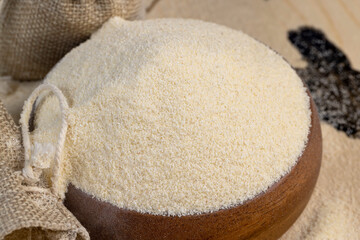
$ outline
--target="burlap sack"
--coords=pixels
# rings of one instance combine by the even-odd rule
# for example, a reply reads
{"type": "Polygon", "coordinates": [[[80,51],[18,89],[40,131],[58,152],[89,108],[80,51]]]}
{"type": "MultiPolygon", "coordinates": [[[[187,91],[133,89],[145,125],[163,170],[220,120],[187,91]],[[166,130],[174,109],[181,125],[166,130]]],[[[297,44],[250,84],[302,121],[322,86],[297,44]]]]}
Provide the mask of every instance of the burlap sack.
{"type": "Polygon", "coordinates": [[[19,128],[15,124],[5,109],[0,100],[0,193],[0,239],[64,239],[89,239],[88,234],[76,219],[63,205],[61,201],[46,188],[43,183],[32,185],[25,185],[24,178],[20,171],[22,167],[24,159],[23,148],[21,144],[21,137],[19,128]]]}
{"type": "Polygon", "coordinates": [[[0,21],[0,75],[9,75],[15,79],[26,80],[35,80],[42,79],[48,72],[65,54],[85,40],[108,19],[113,16],[119,16],[125,19],[131,20],[141,17],[143,13],[142,0],[35,0],[3,0],[1,4],[0,21]]]}

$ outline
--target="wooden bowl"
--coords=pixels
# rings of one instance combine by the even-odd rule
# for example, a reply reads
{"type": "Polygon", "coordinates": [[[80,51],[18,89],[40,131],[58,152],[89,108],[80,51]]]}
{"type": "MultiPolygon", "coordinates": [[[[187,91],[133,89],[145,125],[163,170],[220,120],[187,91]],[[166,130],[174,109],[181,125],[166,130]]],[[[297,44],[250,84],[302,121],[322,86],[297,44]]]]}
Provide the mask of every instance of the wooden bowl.
{"type": "Polygon", "coordinates": [[[244,203],[235,207],[206,214],[179,217],[159,216],[121,209],[113,205],[98,200],[69,184],[69,186],[65,201],[65,205],[77,218],[89,232],[91,239],[147,239],[151,240],[158,239],[166,239],[170,240],[181,239],[278,239],[294,223],[307,204],[317,180],[321,163],[322,147],[322,141],[318,115],[313,101],[311,99],[311,126],[307,145],[302,155],[290,172],[270,187],[267,191],[244,203]]]}

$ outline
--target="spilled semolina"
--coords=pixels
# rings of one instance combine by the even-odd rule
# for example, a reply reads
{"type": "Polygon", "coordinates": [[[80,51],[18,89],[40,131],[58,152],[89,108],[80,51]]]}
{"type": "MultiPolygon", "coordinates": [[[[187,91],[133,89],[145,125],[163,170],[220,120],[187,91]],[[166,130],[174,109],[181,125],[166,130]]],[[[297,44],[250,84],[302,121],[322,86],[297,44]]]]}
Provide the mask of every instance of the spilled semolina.
{"type": "MultiPolygon", "coordinates": [[[[123,208],[159,215],[186,215],[210,212],[240,204],[265,190],[289,171],[302,153],[307,141],[310,124],[309,98],[302,82],[288,63],[272,50],[241,32],[214,24],[191,20],[166,19],[130,22],[117,18],[112,18],[86,42],[73,50],[61,60],[44,81],[56,85],[65,96],[70,107],[68,118],[69,127],[62,156],[59,191],[64,194],[68,182],[101,200],[123,208]]],[[[35,116],[35,129],[31,134],[33,149],[32,158],[36,166],[52,169],[51,146],[56,143],[61,121],[58,101],[53,95],[38,104],[35,116]]]]}

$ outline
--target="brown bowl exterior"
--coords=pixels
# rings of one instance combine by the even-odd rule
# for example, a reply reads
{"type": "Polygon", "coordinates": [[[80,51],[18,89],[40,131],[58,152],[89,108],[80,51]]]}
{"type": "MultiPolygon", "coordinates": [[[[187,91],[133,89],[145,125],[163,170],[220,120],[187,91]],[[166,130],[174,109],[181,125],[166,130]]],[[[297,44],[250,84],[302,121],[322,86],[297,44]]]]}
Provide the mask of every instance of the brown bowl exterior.
{"type": "Polygon", "coordinates": [[[161,216],[146,214],[119,208],[113,205],[98,200],[71,185],[70,184],[66,194],[65,205],[77,218],[89,232],[92,239],[98,240],[103,239],[142,239],[146,240],[163,239],[169,240],[182,239],[270,239],[277,239],[292,225],[302,212],[309,200],[318,177],[321,163],[322,149],[322,139],[318,115],[313,101],[311,98],[311,126],[307,145],[302,155],[290,172],[273,185],[265,192],[246,202],[233,208],[221,210],[212,213],[179,217],[161,216]]]}

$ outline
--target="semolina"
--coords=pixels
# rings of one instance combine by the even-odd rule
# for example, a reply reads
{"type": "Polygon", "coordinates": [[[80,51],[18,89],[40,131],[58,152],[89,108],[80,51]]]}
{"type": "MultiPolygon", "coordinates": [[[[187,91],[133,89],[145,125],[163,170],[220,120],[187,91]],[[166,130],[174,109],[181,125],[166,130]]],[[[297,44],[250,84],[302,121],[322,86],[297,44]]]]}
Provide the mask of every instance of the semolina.
{"type": "MultiPolygon", "coordinates": [[[[45,82],[57,86],[65,96],[69,104],[68,121],[69,126],[61,160],[60,183],[58,191],[64,193],[70,183],[101,200],[122,208],[158,215],[182,216],[211,212],[241,204],[266,190],[292,169],[306,146],[310,125],[309,97],[301,80],[288,63],[272,50],[241,32],[214,24],[195,20],[165,19],[129,22],[116,17],[111,19],[87,41],[67,54],[46,77],[45,82]]],[[[38,104],[35,116],[35,129],[31,134],[34,164],[46,168],[52,168],[51,157],[43,157],[51,154],[49,144],[55,145],[61,125],[61,117],[57,99],[50,95],[38,104]]]]}

